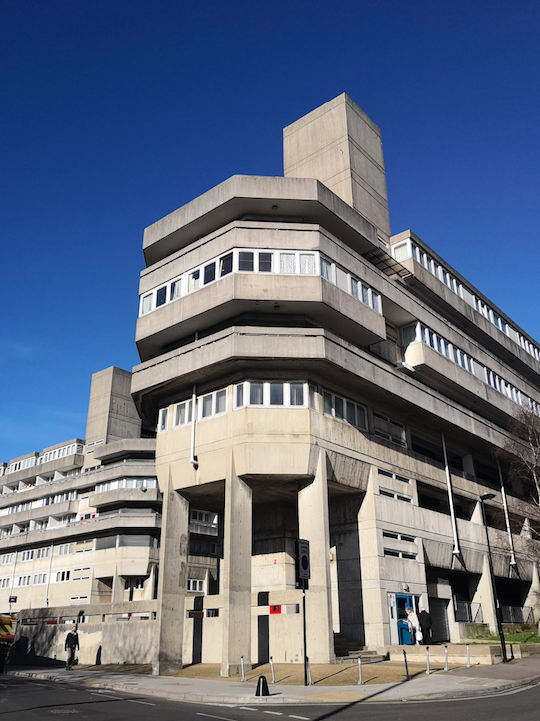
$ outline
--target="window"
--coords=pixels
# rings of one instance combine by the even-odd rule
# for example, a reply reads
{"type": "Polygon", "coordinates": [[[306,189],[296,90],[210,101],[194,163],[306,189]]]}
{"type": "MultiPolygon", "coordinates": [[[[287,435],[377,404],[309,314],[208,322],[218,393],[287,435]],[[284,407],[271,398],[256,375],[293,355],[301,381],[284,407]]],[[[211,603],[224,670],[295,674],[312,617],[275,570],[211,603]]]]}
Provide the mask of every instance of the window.
{"type": "Polygon", "coordinates": [[[412,543],[416,542],[415,537],[392,531],[388,531],[384,530],[382,535],[383,537],[412,543]]]}
{"type": "Polygon", "coordinates": [[[202,418],[208,417],[212,415],[212,394],[202,397],[202,418]]]}
{"type": "Polygon", "coordinates": [[[170,299],[171,301],[175,300],[181,297],[181,279],[171,282],[170,299]]]}
{"type": "Polygon", "coordinates": [[[259,255],[259,272],[272,272],[272,253],[260,252],[259,255]]]}
{"type": "Polygon", "coordinates": [[[10,588],[11,586],[11,577],[5,577],[0,579],[0,588],[10,588]]]}
{"type": "Polygon", "coordinates": [[[327,391],[323,392],[324,413],[340,420],[344,420],[350,424],[358,428],[366,428],[366,412],[364,407],[359,405],[350,399],[345,399],[327,391]]]}
{"type": "Polygon", "coordinates": [[[378,469],[378,476],[388,477],[401,482],[409,484],[411,482],[410,479],[404,476],[397,474],[393,472],[381,469],[378,469]]]}
{"type": "Polygon", "coordinates": [[[250,405],[263,405],[263,383],[259,382],[250,382],[250,399],[249,401],[250,405]]]}
{"type": "Polygon", "coordinates": [[[395,260],[399,262],[405,260],[410,257],[410,253],[409,249],[408,242],[403,243],[393,247],[393,252],[395,260]]]}
{"type": "Polygon", "coordinates": [[[5,565],[13,563],[15,559],[15,554],[13,553],[4,553],[0,558],[0,563],[1,565],[5,565]]]}
{"type": "Polygon", "coordinates": [[[34,574],[33,581],[33,585],[43,585],[47,583],[47,573],[37,573],[39,574],[34,574]]]}
{"type": "Polygon", "coordinates": [[[316,399],[316,389],[313,385],[309,385],[309,407],[314,410],[317,410],[316,399]]]}
{"type": "Polygon", "coordinates": [[[359,297],[358,289],[359,285],[359,281],[355,278],[351,276],[351,295],[356,298],[358,299],[359,297]]]}
{"type": "Polygon", "coordinates": [[[406,447],[406,434],[404,425],[378,413],[374,412],[373,414],[374,428],[374,434],[380,437],[406,447]]]}
{"type": "Polygon", "coordinates": [[[236,396],[235,403],[237,408],[242,407],[244,404],[244,384],[242,383],[243,384],[238,384],[236,387],[236,396]]]}
{"type": "Polygon", "coordinates": [[[226,412],[226,390],[222,390],[215,393],[215,413],[217,414],[226,412]]]}
{"type": "Polygon", "coordinates": [[[168,408],[164,408],[159,411],[158,431],[163,432],[167,430],[168,412],[168,408]]]}
{"type": "Polygon", "coordinates": [[[331,271],[332,267],[330,261],[325,258],[321,257],[320,261],[321,265],[321,276],[330,282],[332,280],[331,275],[331,271]]]}
{"type": "Polygon", "coordinates": [[[156,297],[156,307],[160,307],[160,306],[165,304],[167,299],[167,286],[165,286],[157,290],[156,297]]]}
{"type": "Polygon", "coordinates": [[[70,579],[70,571],[68,570],[64,570],[60,571],[57,571],[54,575],[54,581],[57,583],[64,582],[68,582],[70,579]]]}
{"type": "Polygon", "coordinates": [[[314,275],[316,273],[315,266],[315,258],[314,254],[308,254],[300,253],[299,260],[300,258],[300,274],[310,274],[314,275]]]}
{"type": "Polygon", "coordinates": [[[189,274],[188,279],[188,293],[197,290],[199,287],[200,272],[198,269],[189,274]]]}
{"type": "Polygon", "coordinates": [[[229,253],[221,258],[220,263],[220,277],[224,276],[231,273],[233,268],[233,254],[229,253]]]}
{"type": "Polygon", "coordinates": [[[31,576],[29,575],[25,575],[23,576],[19,576],[17,580],[17,586],[20,587],[25,586],[29,586],[31,581],[31,576]]]}
{"type": "Polygon", "coordinates": [[[384,548],[384,556],[394,557],[409,560],[417,560],[417,554],[400,551],[393,549],[384,548]]]}
{"type": "Polygon", "coordinates": [[[152,309],[152,293],[145,295],[142,299],[141,314],[143,315],[151,311],[152,309]]]}
{"type": "Polygon", "coordinates": [[[26,550],[21,553],[21,561],[28,561],[33,559],[34,557],[34,550],[26,550]]]}
{"type": "Polygon", "coordinates": [[[284,401],[283,396],[283,383],[277,382],[271,382],[270,385],[270,405],[278,406],[282,406],[284,401]]]}
{"type": "Polygon", "coordinates": [[[215,261],[205,266],[204,271],[204,284],[207,284],[215,280],[215,261]]]}
{"type": "Polygon", "coordinates": [[[62,544],[58,546],[58,555],[69,555],[73,553],[73,543],[65,543],[67,544],[62,544]]]}
{"type": "Polygon", "coordinates": [[[179,426],[183,425],[187,423],[191,423],[192,419],[192,400],[177,404],[175,414],[175,426],[179,426]]]}
{"type": "Polygon", "coordinates": [[[239,251],[239,271],[254,271],[254,252],[247,252],[239,251]]]}
{"type": "Polygon", "coordinates": [[[280,253],[280,273],[287,274],[294,274],[296,271],[296,257],[294,253],[280,253]]]}
{"type": "Polygon", "coordinates": [[[301,383],[290,383],[290,406],[297,405],[301,406],[304,405],[304,385],[301,383]]]}
{"type": "Polygon", "coordinates": [[[207,618],[214,618],[219,617],[219,609],[217,608],[215,609],[207,609],[206,614],[207,618]]]}
{"type": "Polygon", "coordinates": [[[188,591],[201,592],[205,591],[204,590],[204,581],[200,579],[188,579],[188,583],[187,588],[188,591]]]}
{"type": "Polygon", "coordinates": [[[379,488],[379,495],[391,498],[405,502],[410,503],[412,502],[412,497],[408,496],[383,488],[379,488]]]}

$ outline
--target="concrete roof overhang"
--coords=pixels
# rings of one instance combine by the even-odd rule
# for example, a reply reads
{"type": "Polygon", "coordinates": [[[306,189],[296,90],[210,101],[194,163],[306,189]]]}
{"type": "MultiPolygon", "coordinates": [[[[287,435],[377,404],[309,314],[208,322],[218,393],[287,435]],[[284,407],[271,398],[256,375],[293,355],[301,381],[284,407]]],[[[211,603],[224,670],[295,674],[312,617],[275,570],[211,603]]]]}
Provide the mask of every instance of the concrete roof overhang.
{"type": "Polygon", "coordinates": [[[318,223],[362,255],[378,246],[376,227],[362,215],[316,179],[235,175],[145,229],[143,240],[143,249],[147,268],[219,228],[235,220],[253,216],[271,221],[318,223]]]}

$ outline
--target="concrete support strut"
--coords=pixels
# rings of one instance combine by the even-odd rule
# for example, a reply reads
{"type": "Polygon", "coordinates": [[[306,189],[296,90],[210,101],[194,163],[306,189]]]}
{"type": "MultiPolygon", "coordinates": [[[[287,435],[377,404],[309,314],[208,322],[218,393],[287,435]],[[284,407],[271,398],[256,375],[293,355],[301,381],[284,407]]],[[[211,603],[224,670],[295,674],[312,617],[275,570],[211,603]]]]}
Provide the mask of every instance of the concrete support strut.
{"type": "Polygon", "coordinates": [[[310,555],[311,577],[306,595],[307,643],[307,654],[311,663],[328,663],[334,659],[331,583],[329,519],[328,512],[328,494],[326,452],[321,449],[314,479],[303,484],[298,493],[298,505],[299,537],[310,541],[310,555]]]}
{"type": "Polygon", "coordinates": [[[182,655],[184,620],[184,610],[187,580],[189,540],[189,505],[186,499],[173,490],[169,485],[163,496],[163,529],[161,543],[160,566],[158,597],[160,601],[158,616],[158,654],[153,664],[153,675],[166,675],[171,672],[182,668],[182,655]]]}
{"type": "Polygon", "coordinates": [[[232,451],[225,486],[224,541],[224,555],[221,578],[224,609],[222,631],[222,660],[220,672],[221,676],[231,676],[240,672],[240,658],[244,656],[244,670],[251,670],[251,563],[252,541],[252,488],[236,475],[232,451]]]}

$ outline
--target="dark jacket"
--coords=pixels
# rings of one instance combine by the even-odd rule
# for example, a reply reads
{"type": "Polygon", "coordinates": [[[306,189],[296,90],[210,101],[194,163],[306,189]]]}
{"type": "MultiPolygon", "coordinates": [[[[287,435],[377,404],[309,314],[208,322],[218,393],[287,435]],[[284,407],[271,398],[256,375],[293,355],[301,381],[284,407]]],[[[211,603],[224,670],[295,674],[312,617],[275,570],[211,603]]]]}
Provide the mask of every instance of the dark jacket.
{"type": "Polygon", "coordinates": [[[70,649],[79,649],[79,638],[77,632],[74,633],[70,631],[67,635],[65,642],[65,650],[70,649]]]}
{"type": "Polygon", "coordinates": [[[427,637],[432,627],[432,620],[431,616],[428,611],[423,610],[418,614],[418,618],[421,630],[424,637],[427,637]]]}

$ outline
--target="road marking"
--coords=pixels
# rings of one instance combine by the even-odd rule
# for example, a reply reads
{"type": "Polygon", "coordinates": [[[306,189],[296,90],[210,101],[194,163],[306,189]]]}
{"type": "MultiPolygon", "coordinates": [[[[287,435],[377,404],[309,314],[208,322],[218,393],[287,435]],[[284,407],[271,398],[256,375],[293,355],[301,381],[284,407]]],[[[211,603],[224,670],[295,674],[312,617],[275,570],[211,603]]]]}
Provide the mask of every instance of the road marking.
{"type": "Polygon", "coordinates": [[[257,711],[259,710],[257,708],[247,707],[238,707],[242,710],[257,711]]]}
{"type": "Polygon", "coordinates": [[[272,715],[278,715],[280,716],[284,714],[282,712],[264,711],[264,713],[272,715]]]}
{"type": "Polygon", "coordinates": [[[309,717],[305,717],[294,715],[289,715],[289,718],[300,719],[298,720],[305,721],[310,721],[309,717]]]}
{"type": "Polygon", "coordinates": [[[205,717],[210,718],[217,719],[220,721],[236,721],[233,719],[231,719],[217,716],[203,713],[197,712],[196,715],[205,717]]]}
{"type": "Polygon", "coordinates": [[[132,699],[126,699],[130,702],[146,705],[152,706],[156,706],[156,704],[148,702],[141,701],[132,699]]]}

